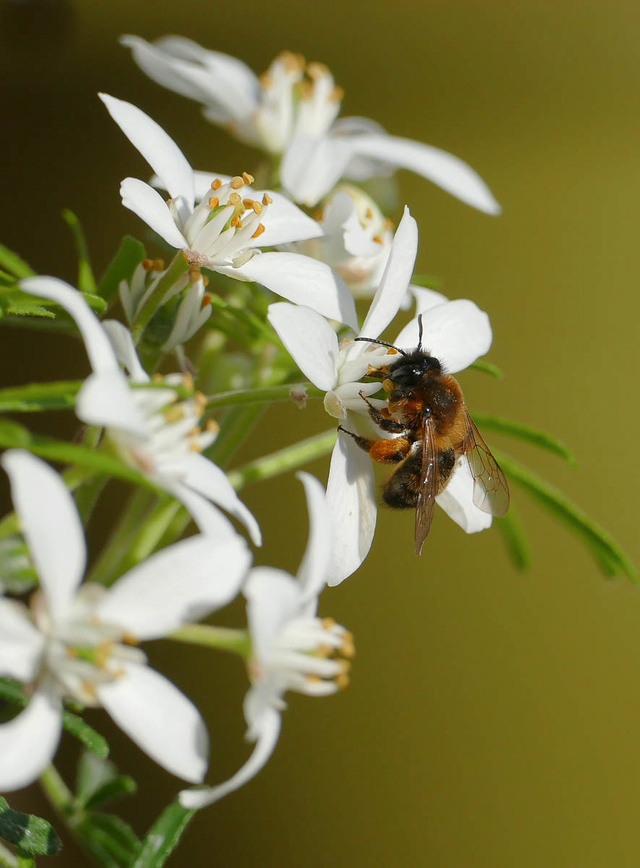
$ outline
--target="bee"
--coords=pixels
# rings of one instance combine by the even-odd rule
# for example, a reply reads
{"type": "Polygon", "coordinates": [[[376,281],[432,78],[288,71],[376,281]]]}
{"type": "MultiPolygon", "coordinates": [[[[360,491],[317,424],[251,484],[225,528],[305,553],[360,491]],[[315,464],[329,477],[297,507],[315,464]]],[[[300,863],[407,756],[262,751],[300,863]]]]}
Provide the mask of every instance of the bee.
{"type": "Polygon", "coordinates": [[[416,350],[408,352],[383,341],[361,337],[354,339],[388,347],[399,353],[399,358],[388,365],[369,371],[369,376],[382,379],[382,387],[389,397],[387,407],[379,411],[360,391],[372,420],[382,431],[396,436],[376,440],[358,435],[340,426],[374,461],[397,466],[383,487],[383,499],[390,507],[402,509],[415,508],[415,553],[420,554],[430,529],[435,509],[435,497],[445,490],[461,457],[466,456],[474,482],[473,501],[480,510],[495,516],[503,516],[508,512],[510,498],[507,480],[472,419],[466,406],[461,388],[455,378],[445,372],[440,361],[422,348],[422,317],[418,316],[419,340],[416,350]]]}

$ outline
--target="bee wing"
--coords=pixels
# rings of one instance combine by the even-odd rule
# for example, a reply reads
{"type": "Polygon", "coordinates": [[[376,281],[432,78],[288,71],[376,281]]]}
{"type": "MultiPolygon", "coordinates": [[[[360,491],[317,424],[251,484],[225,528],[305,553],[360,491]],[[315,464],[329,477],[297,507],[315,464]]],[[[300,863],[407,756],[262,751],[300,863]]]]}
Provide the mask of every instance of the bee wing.
{"type": "Polygon", "coordinates": [[[500,517],[506,515],[510,501],[509,487],[505,476],[477,428],[467,410],[466,417],[467,430],[463,444],[463,452],[467,457],[474,481],[473,502],[480,509],[489,514],[500,517]]]}
{"type": "Polygon", "coordinates": [[[435,442],[435,424],[431,418],[425,417],[423,422],[422,439],[422,450],[421,483],[416,510],[415,521],[415,555],[420,555],[425,541],[430,530],[435,508],[435,497],[438,490],[439,475],[438,464],[438,459],[435,442]]]}

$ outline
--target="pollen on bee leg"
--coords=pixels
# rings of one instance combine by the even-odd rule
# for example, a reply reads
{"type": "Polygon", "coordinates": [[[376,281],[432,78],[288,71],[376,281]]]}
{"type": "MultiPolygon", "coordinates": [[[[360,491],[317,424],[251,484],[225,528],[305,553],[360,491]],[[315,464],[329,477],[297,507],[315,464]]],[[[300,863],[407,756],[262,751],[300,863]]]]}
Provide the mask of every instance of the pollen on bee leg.
{"type": "Polygon", "coordinates": [[[384,391],[390,393],[394,391],[395,387],[393,381],[389,378],[385,378],[382,383],[382,387],[384,391]]]}

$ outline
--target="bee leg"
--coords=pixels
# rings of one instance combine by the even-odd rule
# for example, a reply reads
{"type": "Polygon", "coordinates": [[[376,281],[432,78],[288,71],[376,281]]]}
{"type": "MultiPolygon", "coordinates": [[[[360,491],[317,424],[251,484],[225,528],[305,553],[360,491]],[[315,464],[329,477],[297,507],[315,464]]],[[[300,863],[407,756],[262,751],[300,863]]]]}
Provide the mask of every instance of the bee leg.
{"type": "Polygon", "coordinates": [[[392,433],[403,433],[406,429],[405,425],[397,420],[391,419],[388,415],[384,415],[384,411],[379,411],[368,399],[361,390],[360,396],[367,405],[369,410],[369,414],[374,423],[384,431],[392,433]]]}
{"type": "Polygon", "coordinates": [[[389,464],[397,463],[404,460],[409,454],[413,445],[408,439],[400,437],[399,438],[375,440],[355,434],[339,426],[337,430],[342,431],[352,437],[358,446],[369,454],[371,459],[380,463],[389,464]]]}

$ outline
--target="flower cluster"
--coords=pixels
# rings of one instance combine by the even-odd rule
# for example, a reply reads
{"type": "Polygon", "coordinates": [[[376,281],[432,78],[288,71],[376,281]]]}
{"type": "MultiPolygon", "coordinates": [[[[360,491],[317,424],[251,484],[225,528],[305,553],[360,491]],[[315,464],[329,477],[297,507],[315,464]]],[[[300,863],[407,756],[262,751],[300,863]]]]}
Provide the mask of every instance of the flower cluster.
{"type": "MultiPolygon", "coordinates": [[[[126,177],[119,186],[123,204],[154,232],[172,261],[122,254],[119,285],[96,306],[94,297],[52,276],[20,279],[19,290],[37,310],[64,312],[83,340],[92,372],[72,395],[76,417],[92,431],[96,464],[87,445],[65,454],[95,475],[96,490],[107,466],[148,494],[143,508],[132,498],[129,516],[141,524],[128,530],[126,551],[109,551],[89,578],[82,515],[63,477],[25,447],[6,452],[1,460],[11,482],[15,513],[33,565],[35,589],[29,599],[6,592],[0,600],[0,674],[23,685],[24,708],[0,727],[0,788],[15,789],[34,781],[52,761],[61,735],[65,704],[102,707],[152,759],[190,784],[202,784],[207,770],[207,727],[192,702],[149,664],[140,643],[161,637],[216,646],[221,633],[201,620],[241,594],[246,598],[247,630],[238,630],[235,648],[245,659],[250,685],[244,704],[248,740],[255,746],[245,765],[226,783],[183,790],[179,802],[188,809],[204,807],[244,784],[264,766],[278,741],[287,690],[322,697],[346,686],[354,644],[349,631],[318,613],[320,594],[357,571],[372,546],[378,505],[371,460],[359,446],[369,434],[394,440],[401,425],[389,409],[380,375],[396,357],[421,347],[450,375],[467,367],[489,350],[493,338],[488,318],[470,299],[453,300],[411,283],[418,247],[418,227],[407,206],[397,229],[362,184],[373,177],[408,168],[485,213],[497,214],[500,208],[479,175],[459,159],[427,145],[392,136],[371,120],[339,117],[342,94],[328,68],[282,53],[259,79],[240,61],[174,36],[151,44],[131,35],[122,39],[141,68],[155,81],[202,104],[206,118],[266,153],[273,168],[259,183],[246,170],[234,175],[194,170],[171,137],[139,108],[116,97],[99,94],[110,116],[151,167],[150,181],[126,177]],[[224,466],[250,428],[240,426],[232,404],[260,405],[271,388],[322,397],[327,415],[340,430],[334,442],[327,484],[301,472],[310,521],[308,545],[297,575],[254,563],[250,546],[263,543],[259,522],[236,493],[244,479],[224,466]],[[177,542],[190,518],[198,532],[177,542]],[[166,374],[169,353],[176,355],[178,369],[166,374]],[[400,329],[395,320],[408,310],[411,320],[400,329]],[[380,337],[395,328],[393,345],[380,337]],[[118,299],[126,324],[116,319],[118,299]]],[[[437,492],[437,504],[469,534],[487,527],[492,516],[474,500],[474,480],[465,454],[456,454],[448,483],[437,492]]]]}

